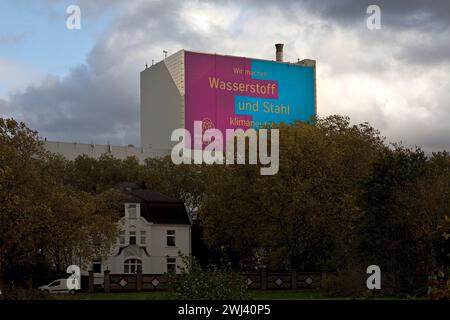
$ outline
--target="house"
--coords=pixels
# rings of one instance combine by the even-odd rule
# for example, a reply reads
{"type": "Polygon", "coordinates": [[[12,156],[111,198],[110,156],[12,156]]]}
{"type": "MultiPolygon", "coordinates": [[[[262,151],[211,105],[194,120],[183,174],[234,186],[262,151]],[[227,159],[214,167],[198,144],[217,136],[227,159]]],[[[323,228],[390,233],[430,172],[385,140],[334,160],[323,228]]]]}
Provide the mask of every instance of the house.
{"type": "Polygon", "coordinates": [[[143,189],[132,183],[122,183],[118,187],[127,194],[123,215],[118,222],[120,226],[120,235],[107,258],[94,261],[92,265],[92,269],[96,278],[101,278],[105,269],[114,274],[131,274],[140,271],[145,274],[161,274],[171,271],[176,271],[182,262],[179,253],[191,257],[191,219],[182,201],[167,196],[147,189],[143,189]]]}

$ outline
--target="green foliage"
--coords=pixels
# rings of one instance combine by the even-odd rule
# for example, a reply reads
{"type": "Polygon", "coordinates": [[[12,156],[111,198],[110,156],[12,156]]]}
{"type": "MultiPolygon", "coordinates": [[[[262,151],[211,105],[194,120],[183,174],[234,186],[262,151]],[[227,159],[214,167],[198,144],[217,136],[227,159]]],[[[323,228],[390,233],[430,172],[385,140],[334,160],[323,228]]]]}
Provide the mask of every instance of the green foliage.
{"type": "Polygon", "coordinates": [[[71,181],[71,162],[45,151],[37,133],[29,129],[22,123],[18,123],[12,119],[0,119],[0,281],[5,274],[18,274],[25,270],[29,273],[45,259],[57,269],[65,271],[68,265],[76,263],[80,265],[96,256],[101,256],[109,252],[111,244],[117,237],[116,223],[118,211],[112,206],[120,195],[110,191],[94,194],[78,189],[71,181]]]}
{"type": "Polygon", "coordinates": [[[168,285],[171,293],[171,297],[175,299],[188,300],[235,300],[248,299],[249,295],[247,293],[246,284],[244,279],[239,273],[232,270],[230,264],[226,263],[220,266],[212,264],[205,269],[202,268],[197,260],[193,257],[182,256],[182,266],[179,274],[174,273],[167,273],[168,285]]]}
{"type": "Polygon", "coordinates": [[[78,157],[73,161],[68,162],[68,165],[66,169],[67,179],[68,183],[81,190],[88,192],[99,192],[114,187],[119,183],[127,181],[142,182],[141,177],[143,173],[143,168],[135,157],[129,157],[123,160],[114,158],[111,154],[103,154],[98,160],[84,155],[78,157]]]}
{"type": "Polygon", "coordinates": [[[45,292],[35,289],[28,289],[16,288],[18,289],[14,289],[4,290],[0,296],[0,301],[1,299],[6,300],[53,300],[56,298],[55,297],[45,292]]]}
{"type": "Polygon", "coordinates": [[[392,282],[388,284],[401,292],[418,293],[425,293],[427,276],[437,262],[436,257],[435,244],[436,234],[445,215],[450,209],[449,197],[450,193],[448,172],[449,162],[437,161],[433,158],[429,159],[420,149],[412,150],[397,146],[392,150],[387,151],[374,165],[373,172],[363,184],[361,189],[360,204],[364,214],[356,221],[357,241],[356,254],[361,263],[368,265],[373,264],[379,265],[382,271],[392,274],[392,282]]]}
{"type": "Polygon", "coordinates": [[[203,193],[204,193],[206,183],[205,179],[206,171],[205,166],[197,165],[185,165],[187,164],[176,165],[172,162],[169,156],[161,158],[146,159],[145,164],[143,167],[143,176],[146,187],[174,197],[183,200],[188,209],[191,210],[196,211],[200,205],[203,193]]]}
{"type": "Polygon", "coordinates": [[[428,295],[429,299],[438,300],[450,300],[450,280],[448,279],[434,279],[428,281],[429,290],[428,295]]]}
{"type": "Polygon", "coordinates": [[[249,268],[265,265],[272,269],[285,269],[310,270],[343,268],[351,259],[351,244],[353,240],[353,221],[361,214],[357,204],[358,184],[370,174],[373,163],[378,159],[385,148],[378,132],[366,124],[355,126],[350,125],[348,118],[335,116],[324,119],[319,119],[315,126],[303,123],[297,123],[280,128],[280,172],[273,176],[261,176],[258,167],[250,165],[228,166],[210,166],[206,169],[208,185],[199,213],[205,229],[205,237],[209,243],[218,246],[231,246],[238,252],[242,267],[249,268]]]}
{"type": "MultiPolygon", "coordinates": [[[[350,292],[349,283],[340,279],[351,278],[355,265],[380,265],[383,275],[389,274],[387,286],[397,291],[415,294],[426,292],[426,277],[436,269],[449,270],[450,227],[447,220],[450,210],[450,155],[444,152],[427,155],[419,149],[414,150],[398,146],[387,146],[379,132],[368,124],[351,125],[349,118],[338,116],[316,119],[314,125],[298,123],[280,127],[280,169],[278,175],[261,177],[259,167],[254,165],[174,165],[169,157],[149,159],[142,165],[133,157],[121,160],[105,155],[96,160],[83,155],[72,161],[45,152],[36,132],[11,119],[0,119],[0,274],[8,267],[35,264],[44,257],[56,265],[64,265],[75,251],[86,258],[103,253],[117,235],[114,222],[121,210],[121,195],[111,189],[120,182],[129,181],[183,200],[189,210],[198,214],[194,231],[193,251],[202,263],[220,256],[218,249],[224,247],[232,259],[233,265],[245,269],[257,268],[337,271],[343,276],[329,281],[330,292],[350,292]],[[94,242],[106,245],[92,248],[94,242]]],[[[187,298],[200,298],[203,291],[211,298],[222,295],[241,297],[242,289],[238,274],[224,267],[208,266],[204,271],[194,259],[178,278],[172,276],[173,292],[187,298]],[[225,287],[235,288],[229,293],[225,287]]]]}
{"type": "Polygon", "coordinates": [[[347,268],[347,270],[330,273],[322,280],[322,290],[327,296],[338,297],[350,297],[354,298],[363,297],[368,290],[365,284],[367,276],[364,271],[366,271],[361,267],[357,268],[351,267],[353,268],[347,268]]]}

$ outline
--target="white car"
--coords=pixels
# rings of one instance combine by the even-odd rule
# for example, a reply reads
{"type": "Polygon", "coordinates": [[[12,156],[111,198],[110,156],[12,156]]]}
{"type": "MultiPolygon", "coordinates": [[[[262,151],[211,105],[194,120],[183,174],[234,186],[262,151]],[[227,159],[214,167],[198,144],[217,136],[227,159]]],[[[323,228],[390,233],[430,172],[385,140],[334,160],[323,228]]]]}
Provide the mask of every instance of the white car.
{"type": "Polygon", "coordinates": [[[39,290],[49,293],[64,293],[75,294],[77,290],[73,289],[69,290],[67,286],[67,279],[59,279],[55,280],[49,284],[38,287],[38,291],[39,290]]]}

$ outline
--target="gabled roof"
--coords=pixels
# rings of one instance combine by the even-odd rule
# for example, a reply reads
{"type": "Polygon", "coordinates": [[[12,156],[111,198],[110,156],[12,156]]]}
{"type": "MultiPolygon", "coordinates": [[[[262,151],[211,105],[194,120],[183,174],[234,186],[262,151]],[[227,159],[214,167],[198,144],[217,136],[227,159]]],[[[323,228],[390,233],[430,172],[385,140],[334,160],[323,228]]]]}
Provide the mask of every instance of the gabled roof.
{"type": "Polygon", "coordinates": [[[136,203],[147,202],[151,202],[172,203],[183,203],[182,201],[165,195],[155,191],[153,191],[146,189],[136,189],[134,190],[126,190],[128,197],[129,201],[136,202],[136,203]]]}
{"type": "Polygon", "coordinates": [[[179,224],[190,225],[191,221],[184,205],[182,202],[174,203],[150,202],[141,203],[141,214],[147,221],[152,222],[156,224],[179,224]]]}
{"type": "Polygon", "coordinates": [[[173,198],[155,191],[142,188],[137,184],[133,183],[122,183],[117,186],[120,189],[128,195],[126,202],[137,203],[141,203],[141,216],[145,218],[149,222],[156,224],[179,224],[190,225],[191,221],[184,205],[183,201],[173,198]]]}

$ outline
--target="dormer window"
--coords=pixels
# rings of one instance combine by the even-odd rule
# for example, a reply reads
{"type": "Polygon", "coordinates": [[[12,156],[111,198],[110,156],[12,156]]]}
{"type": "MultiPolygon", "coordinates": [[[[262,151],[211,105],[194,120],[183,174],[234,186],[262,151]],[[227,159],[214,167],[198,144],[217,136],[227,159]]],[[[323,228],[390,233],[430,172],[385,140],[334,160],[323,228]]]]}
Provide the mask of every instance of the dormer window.
{"type": "Polygon", "coordinates": [[[136,204],[129,204],[128,207],[128,213],[129,219],[137,219],[137,213],[136,204]]]}
{"type": "Polygon", "coordinates": [[[136,231],[130,231],[129,234],[129,244],[131,245],[136,244],[136,231]]]}

